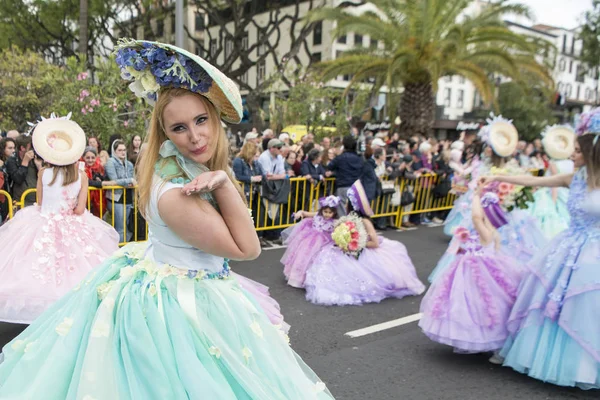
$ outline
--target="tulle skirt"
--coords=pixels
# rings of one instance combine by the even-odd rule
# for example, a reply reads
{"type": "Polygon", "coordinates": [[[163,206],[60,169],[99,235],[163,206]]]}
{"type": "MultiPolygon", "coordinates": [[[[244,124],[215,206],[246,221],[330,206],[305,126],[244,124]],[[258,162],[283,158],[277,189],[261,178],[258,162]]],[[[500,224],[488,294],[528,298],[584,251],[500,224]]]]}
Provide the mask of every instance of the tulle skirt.
{"type": "Polygon", "coordinates": [[[418,278],[414,267],[405,247],[402,243],[380,237],[380,247],[372,249],[367,248],[362,251],[358,260],[343,253],[332,244],[327,246],[318,254],[312,267],[308,270],[305,284],[308,300],[316,304],[329,305],[359,305],[364,303],[377,302],[389,297],[400,298],[410,295],[419,295],[426,289],[418,278]]]}
{"type": "Polygon", "coordinates": [[[271,323],[254,297],[224,271],[218,274],[210,274],[202,270],[195,272],[159,264],[143,256],[143,245],[129,244],[93,271],[78,285],[3,349],[4,360],[0,365],[0,399],[25,398],[52,400],[91,399],[130,399],[134,400],[163,399],[332,399],[325,386],[290,347],[286,334],[271,323]]]}
{"type": "Polygon", "coordinates": [[[315,259],[315,257],[324,246],[332,243],[331,234],[313,228],[312,219],[305,219],[298,224],[284,230],[281,235],[284,243],[288,246],[280,262],[284,265],[284,275],[289,285],[298,288],[304,288],[304,284],[306,276],[306,272],[315,259]]]}
{"type": "Polygon", "coordinates": [[[505,365],[540,380],[563,386],[578,386],[585,389],[600,388],[600,292],[600,228],[569,228],[556,236],[546,249],[530,266],[530,272],[522,283],[514,306],[508,320],[509,337],[501,353],[505,358],[505,365]]]}
{"type": "Polygon", "coordinates": [[[43,215],[39,206],[29,206],[17,212],[14,217],[0,228],[0,321],[28,324],[80,282],[88,273],[118,249],[119,236],[112,227],[88,212],[78,216],[61,214],[43,215]]]}
{"type": "Polygon", "coordinates": [[[540,188],[534,194],[534,201],[528,204],[528,212],[532,217],[536,218],[541,229],[547,239],[550,240],[569,226],[570,216],[567,206],[567,202],[569,193],[569,189],[565,188],[557,188],[557,197],[555,202],[552,196],[552,189],[548,188],[540,188]]]}
{"type": "MultiPolygon", "coordinates": [[[[545,248],[547,241],[544,235],[538,226],[536,219],[531,216],[524,210],[513,210],[509,215],[509,223],[498,230],[501,240],[500,253],[517,261],[517,265],[524,269],[526,264],[530,262],[538,252],[545,248]]],[[[432,283],[448,268],[456,256],[453,252],[446,252],[441,258],[436,266],[427,279],[432,283]]],[[[458,238],[452,238],[448,248],[453,248],[457,246],[458,238]]]]}
{"type": "Polygon", "coordinates": [[[419,324],[424,333],[434,341],[454,347],[462,352],[475,352],[494,351],[501,348],[508,335],[506,322],[515,299],[523,271],[514,260],[500,254],[475,255],[471,254],[463,254],[457,256],[452,263],[430,287],[421,304],[422,317],[419,324]]]}

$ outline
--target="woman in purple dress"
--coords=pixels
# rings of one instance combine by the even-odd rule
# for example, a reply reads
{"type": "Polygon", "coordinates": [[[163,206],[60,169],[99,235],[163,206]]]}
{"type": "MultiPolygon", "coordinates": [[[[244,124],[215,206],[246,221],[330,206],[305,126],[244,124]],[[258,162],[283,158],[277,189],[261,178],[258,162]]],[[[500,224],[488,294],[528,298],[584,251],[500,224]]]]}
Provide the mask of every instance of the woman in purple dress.
{"type": "Polygon", "coordinates": [[[509,223],[507,216],[500,206],[498,196],[491,191],[480,197],[482,186],[474,193],[472,207],[472,220],[476,233],[463,228],[458,228],[455,233],[455,247],[453,251],[456,255],[451,263],[431,286],[420,305],[423,316],[419,323],[423,331],[431,340],[454,347],[459,353],[474,353],[490,351],[496,351],[501,348],[508,335],[506,322],[516,296],[518,287],[524,272],[515,259],[502,254],[499,250],[501,239],[497,229],[509,223]]]}

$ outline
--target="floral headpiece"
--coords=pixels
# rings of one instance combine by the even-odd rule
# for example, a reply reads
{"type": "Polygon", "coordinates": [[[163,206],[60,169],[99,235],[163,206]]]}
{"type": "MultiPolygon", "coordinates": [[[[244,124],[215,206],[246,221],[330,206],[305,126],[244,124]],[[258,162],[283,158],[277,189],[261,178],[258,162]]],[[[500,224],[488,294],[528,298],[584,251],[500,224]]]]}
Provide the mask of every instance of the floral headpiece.
{"type": "Polygon", "coordinates": [[[241,96],[236,85],[219,70],[200,57],[175,46],[162,43],[128,39],[120,39],[115,49],[116,61],[121,70],[121,76],[126,80],[133,80],[129,87],[138,97],[143,98],[151,104],[156,101],[161,87],[182,88],[206,97],[217,109],[224,120],[233,123],[238,123],[242,117],[242,105],[241,96]]]}
{"type": "Polygon", "coordinates": [[[43,121],[49,119],[70,120],[72,115],[71,111],[67,115],[62,117],[58,117],[55,113],[51,113],[50,117],[45,119],[42,115],[39,120],[34,123],[28,121],[27,124],[30,127],[27,132],[24,133],[25,136],[30,136],[33,131],[38,124],[43,121]]]}
{"type": "Polygon", "coordinates": [[[478,134],[482,141],[489,145],[496,154],[502,157],[510,156],[516,148],[518,140],[518,133],[511,120],[504,118],[501,115],[497,116],[490,112],[490,118],[486,119],[487,124],[483,127],[481,129],[478,134]]]}
{"type": "Polygon", "coordinates": [[[582,135],[588,133],[594,134],[596,135],[593,141],[593,145],[595,146],[600,136],[600,107],[596,107],[588,112],[581,114],[577,122],[577,126],[576,131],[577,135],[582,135]]]}
{"type": "Polygon", "coordinates": [[[492,125],[496,123],[501,122],[512,124],[513,120],[509,120],[502,117],[502,115],[495,116],[495,114],[491,111],[489,118],[486,119],[486,124],[479,130],[478,136],[485,144],[491,145],[490,141],[491,129],[492,125]]]}
{"type": "Polygon", "coordinates": [[[327,207],[331,208],[335,208],[339,206],[341,199],[337,196],[331,195],[329,196],[320,198],[319,200],[319,204],[320,208],[327,207]]]}

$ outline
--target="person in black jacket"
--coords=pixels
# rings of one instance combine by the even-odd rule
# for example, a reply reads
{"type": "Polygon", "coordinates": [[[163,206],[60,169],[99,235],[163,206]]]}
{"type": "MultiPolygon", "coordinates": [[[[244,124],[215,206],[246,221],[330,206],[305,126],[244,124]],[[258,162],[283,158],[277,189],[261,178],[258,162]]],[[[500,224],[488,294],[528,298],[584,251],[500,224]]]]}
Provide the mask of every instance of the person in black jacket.
{"type": "MultiPolygon", "coordinates": [[[[31,136],[19,136],[16,140],[16,152],[14,157],[7,159],[6,164],[6,169],[12,184],[12,196],[14,201],[20,201],[23,194],[29,189],[35,189],[37,185],[38,166],[42,164],[41,159],[37,160],[31,144],[31,136]]],[[[36,201],[36,197],[35,193],[30,193],[25,200],[24,206],[32,205],[36,201]]]]}
{"type": "Polygon", "coordinates": [[[357,149],[357,141],[355,137],[349,135],[344,137],[342,142],[344,150],[343,153],[338,156],[330,162],[328,169],[335,174],[337,187],[336,192],[336,196],[340,197],[341,201],[338,210],[338,216],[346,215],[347,193],[348,190],[356,180],[360,179],[363,173],[364,160],[356,153],[357,149]]]}
{"type": "MultiPolygon", "coordinates": [[[[322,164],[322,152],[314,147],[313,149],[309,151],[306,158],[302,163],[300,168],[301,176],[309,180],[312,187],[316,187],[320,181],[324,181],[325,177],[331,176],[331,171],[326,171],[322,164]]],[[[317,199],[325,195],[322,185],[312,198],[317,199]]],[[[309,198],[310,192],[308,189],[305,193],[306,200],[305,204],[309,205],[309,198]]]]}

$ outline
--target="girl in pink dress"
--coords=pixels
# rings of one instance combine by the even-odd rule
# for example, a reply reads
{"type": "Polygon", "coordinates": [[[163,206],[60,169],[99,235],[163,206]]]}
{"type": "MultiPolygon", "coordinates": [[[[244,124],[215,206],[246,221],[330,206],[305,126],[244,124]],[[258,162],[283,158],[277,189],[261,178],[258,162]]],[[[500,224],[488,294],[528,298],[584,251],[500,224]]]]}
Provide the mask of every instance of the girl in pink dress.
{"type": "Polygon", "coordinates": [[[37,186],[38,204],[20,210],[15,217],[0,228],[0,313],[0,321],[29,324],[49,306],[78,285],[86,285],[82,280],[91,270],[118,249],[118,234],[113,228],[86,210],[88,179],[84,171],[78,168],[78,162],[85,147],[85,133],[74,121],[59,119],[46,119],[39,123],[33,131],[33,145],[37,154],[41,156],[49,166],[39,171],[37,186]]]}
{"type": "Polygon", "coordinates": [[[329,196],[319,199],[319,209],[318,213],[300,211],[295,214],[295,218],[304,218],[300,223],[287,229],[282,232],[282,238],[284,242],[288,247],[281,260],[284,267],[284,274],[289,286],[299,288],[303,288],[307,270],[312,263],[316,254],[326,245],[332,243],[331,233],[333,230],[335,221],[337,217],[337,208],[340,203],[340,198],[336,196],[329,196]]]}

